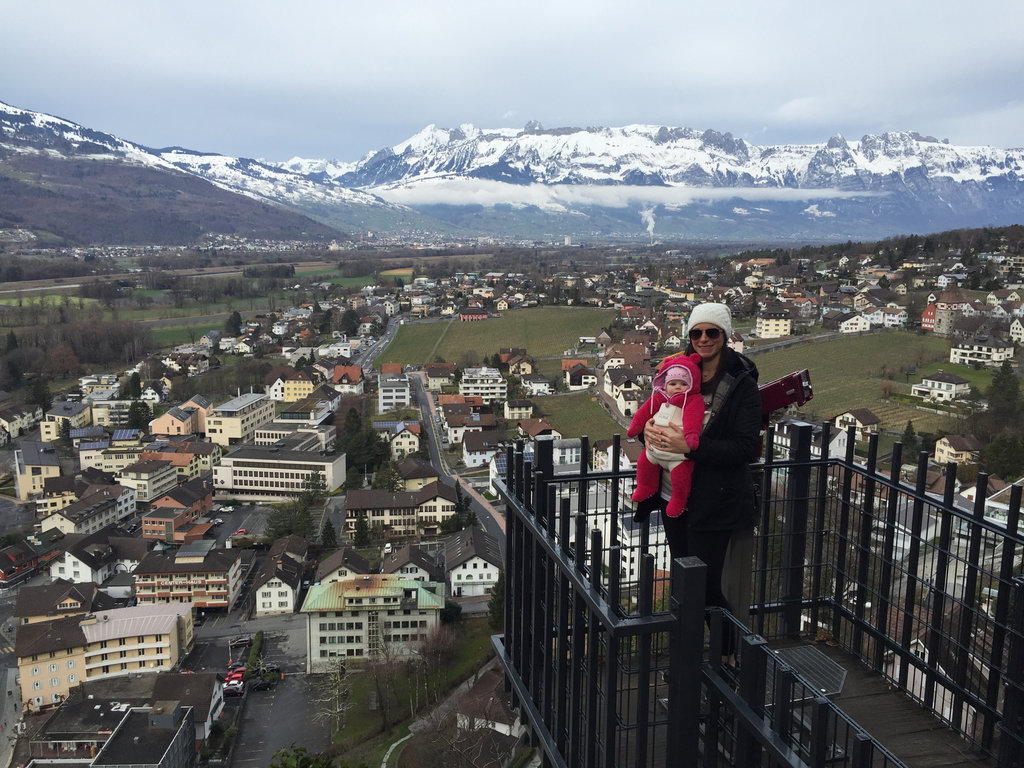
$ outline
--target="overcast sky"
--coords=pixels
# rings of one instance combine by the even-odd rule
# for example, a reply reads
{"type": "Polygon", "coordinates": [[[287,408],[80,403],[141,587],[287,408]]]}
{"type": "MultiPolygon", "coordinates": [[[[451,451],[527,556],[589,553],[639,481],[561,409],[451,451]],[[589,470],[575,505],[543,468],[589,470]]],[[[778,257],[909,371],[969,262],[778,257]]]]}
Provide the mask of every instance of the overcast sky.
{"type": "Polygon", "coordinates": [[[548,128],[642,123],[728,131],[755,144],[823,142],[838,132],[851,139],[888,130],[911,130],[960,144],[1024,147],[1024,3],[1010,0],[863,0],[858,3],[673,0],[476,0],[295,0],[288,2],[221,0],[25,0],[4,3],[0,27],[0,102],[62,117],[152,147],[178,145],[197,150],[282,161],[295,156],[355,161],[370,151],[402,142],[425,126],[521,127],[532,119],[548,128]]]}

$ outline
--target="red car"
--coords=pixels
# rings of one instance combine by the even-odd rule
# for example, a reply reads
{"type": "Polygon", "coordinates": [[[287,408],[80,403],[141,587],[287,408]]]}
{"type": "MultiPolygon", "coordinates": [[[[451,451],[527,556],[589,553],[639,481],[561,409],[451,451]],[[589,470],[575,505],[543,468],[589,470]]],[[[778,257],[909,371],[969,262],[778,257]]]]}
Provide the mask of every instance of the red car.
{"type": "Polygon", "coordinates": [[[236,670],[229,673],[225,678],[225,682],[232,682],[236,681],[241,682],[243,679],[245,673],[244,670],[236,670]]]}
{"type": "Polygon", "coordinates": [[[234,536],[246,535],[248,532],[246,528],[240,528],[235,532],[234,536]]]}

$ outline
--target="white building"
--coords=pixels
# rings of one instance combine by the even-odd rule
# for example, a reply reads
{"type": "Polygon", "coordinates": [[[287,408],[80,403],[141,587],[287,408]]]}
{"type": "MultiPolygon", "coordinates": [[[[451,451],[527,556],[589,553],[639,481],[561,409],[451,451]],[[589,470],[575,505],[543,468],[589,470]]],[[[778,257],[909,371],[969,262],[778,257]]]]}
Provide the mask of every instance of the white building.
{"type": "Polygon", "coordinates": [[[385,413],[400,408],[408,407],[412,401],[412,390],[408,376],[404,375],[384,375],[379,378],[378,385],[378,412],[385,413]]]}
{"type": "Polygon", "coordinates": [[[459,394],[466,396],[480,396],[485,403],[499,402],[507,399],[507,382],[497,369],[488,367],[465,368],[459,384],[459,394]]]}
{"type": "Polygon", "coordinates": [[[376,656],[386,649],[389,653],[408,655],[438,626],[445,599],[437,583],[410,580],[394,574],[371,574],[340,581],[311,585],[300,611],[307,616],[307,673],[326,671],[334,658],[363,658],[376,656]]]}
{"type": "Polygon", "coordinates": [[[954,374],[942,372],[941,370],[934,374],[923,376],[921,382],[912,386],[911,394],[915,396],[938,402],[947,402],[970,394],[970,384],[968,380],[954,374]]]}
{"type": "Polygon", "coordinates": [[[501,571],[502,557],[497,542],[481,528],[476,527],[462,530],[445,541],[445,568],[449,594],[453,597],[469,597],[486,595],[491,593],[501,571]]]}

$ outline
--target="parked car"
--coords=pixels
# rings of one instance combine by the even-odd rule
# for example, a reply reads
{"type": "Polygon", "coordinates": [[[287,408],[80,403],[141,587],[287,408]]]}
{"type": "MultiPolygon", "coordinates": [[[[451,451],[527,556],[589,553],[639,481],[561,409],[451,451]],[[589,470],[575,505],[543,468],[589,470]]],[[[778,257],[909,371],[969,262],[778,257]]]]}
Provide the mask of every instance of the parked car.
{"type": "Polygon", "coordinates": [[[249,684],[249,689],[253,691],[266,690],[271,688],[275,685],[274,681],[263,678],[259,678],[249,684]]]}
{"type": "Polygon", "coordinates": [[[237,662],[233,662],[228,665],[228,672],[239,670],[243,672],[246,670],[246,663],[239,661],[237,662]]]}
{"type": "Polygon", "coordinates": [[[212,520],[212,525],[217,526],[224,524],[224,520],[220,518],[216,518],[212,520]]]}
{"type": "Polygon", "coordinates": [[[234,535],[237,536],[247,535],[248,533],[247,529],[245,528],[241,528],[236,531],[234,535]]]}
{"type": "Polygon", "coordinates": [[[242,696],[244,693],[244,687],[243,683],[238,685],[225,685],[223,692],[223,697],[242,696]]]}
{"type": "Polygon", "coordinates": [[[224,506],[220,508],[219,512],[226,514],[230,514],[234,512],[234,506],[228,505],[229,506],[224,506]]]}

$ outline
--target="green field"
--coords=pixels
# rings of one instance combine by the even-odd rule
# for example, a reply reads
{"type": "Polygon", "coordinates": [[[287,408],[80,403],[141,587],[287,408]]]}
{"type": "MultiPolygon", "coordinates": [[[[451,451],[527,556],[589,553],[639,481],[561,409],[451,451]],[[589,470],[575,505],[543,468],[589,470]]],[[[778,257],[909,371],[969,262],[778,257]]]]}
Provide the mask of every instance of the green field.
{"type": "Polygon", "coordinates": [[[882,420],[882,429],[902,431],[909,419],[918,432],[934,432],[941,429],[956,430],[954,417],[919,410],[908,405],[886,400],[884,388],[891,386],[894,392],[909,393],[910,385],[919,381],[922,375],[940,369],[966,375],[948,364],[949,340],[906,332],[888,332],[861,336],[842,337],[804,343],[782,350],[752,356],[759,369],[761,382],[765,383],[799,368],[809,368],[815,396],[805,409],[809,418],[817,422],[833,418],[844,411],[856,408],[867,408],[882,420]]]}
{"type": "Polygon", "coordinates": [[[378,361],[418,365],[434,361],[438,358],[457,363],[468,355],[479,361],[496,353],[502,348],[516,347],[523,348],[534,358],[561,354],[577,345],[580,336],[594,336],[614,319],[615,311],[593,308],[541,307],[506,312],[500,317],[465,324],[457,320],[406,324],[401,327],[394,340],[378,361]]]}
{"type": "Polygon", "coordinates": [[[540,416],[546,417],[564,438],[573,438],[587,435],[592,446],[597,440],[610,439],[616,432],[624,436],[626,430],[613,419],[594,395],[587,390],[570,394],[539,397],[533,399],[540,416]]]}

